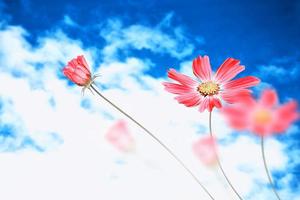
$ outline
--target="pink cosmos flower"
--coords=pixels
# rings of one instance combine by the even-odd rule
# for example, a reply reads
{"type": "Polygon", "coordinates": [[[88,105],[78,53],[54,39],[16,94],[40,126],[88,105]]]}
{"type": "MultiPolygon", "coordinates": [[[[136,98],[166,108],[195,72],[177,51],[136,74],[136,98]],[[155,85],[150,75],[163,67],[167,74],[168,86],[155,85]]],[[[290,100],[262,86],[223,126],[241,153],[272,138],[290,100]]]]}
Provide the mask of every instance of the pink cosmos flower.
{"type": "Polygon", "coordinates": [[[179,83],[171,83],[165,82],[163,84],[168,92],[178,95],[175,98],[178,102],[188,107],[199,106],[199,111],[202,112],[206,109],[211,112],[214,107],[221,108],[222,106],[221,99],[228,103],[232,103],[236,102],[238,96],[242,96],[249,95],[251,91],[247,88],[257,85],[260,81],[257,77],[249,76],[233,80],[234,77],[246,68],[240,64],[240,61],[232,58],[226,59],[222,65],[218,69],[215,74],[213,74],[208,56],[200,57],[193,60],[193,72],[198,80],[195,80],[190,77],[183,74],[179,73],[174,69],[170,69],[168,72],[168,77],[178,82],[179,83]]]}
{"type": "Polygon", "coordinates": [[[77,58],[72,59],[69,63],[68,61],[68,65],[63,68],[63,72],[65,76],[69,78],[71,81],[80,86],[85,86],[89,85],[92,79],[91,77],[91,73],[89,69],[89,67],[83,55],[79,56],[77,56],[77,58]]]}
{"type": "Polygon", "coordinates": [[[200,161],[202,161],[205,165],[210,166],[215,166],[213,165],[217,164],[217,151],[216,146],[217,146],[215,138],[210,136],[206,136],[206,137],[200,139],[194,143],[192,148],[194,153],[200,161]]]}
{"type": "Polygon", "coordinates": [[[260,136],[264,136],[281,133],[285,131],[290,125],[292,123],[299,118],[299,114],[297,111],[297,105],[296,101],[291,101],[283,105],[278,105],[278,99],[276,91],[269,89],[263,91],[259,100],[257,101],[252,97],[246,97],[240,99],[240,103],[235,105],[231,107],[225,107],[221,110],[227,119],[227,120],[232,127],[238,130],[247,130],[252,132],[260,136]]]}
{"type": "Polygon", "coordinates": [[[134,140],[128,129],[127,124],[124,120],[118,120],[114,125],[110,127],[105,136],[108,141],[115,147],[119,150],[123,152],[127,152],[131,151],[135,148],[134,141],[134,140]]]}

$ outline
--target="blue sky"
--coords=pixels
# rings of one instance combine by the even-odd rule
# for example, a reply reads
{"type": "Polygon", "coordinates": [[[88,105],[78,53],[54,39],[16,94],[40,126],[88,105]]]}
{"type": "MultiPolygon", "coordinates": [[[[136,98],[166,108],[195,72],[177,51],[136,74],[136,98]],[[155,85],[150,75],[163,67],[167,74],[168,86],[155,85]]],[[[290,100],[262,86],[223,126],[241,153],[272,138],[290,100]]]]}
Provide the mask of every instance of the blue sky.
{"type": "MultiPolygon", "coordinates": [[[[121,18],[125,25],[138,23],[141,24],[155,25],[168,13],[173,13],[175,17],[172,20],[170,26],[182,25],[189,38],[195,45],[194,54],[205,53],[217,59],[211,61],[217,65],[229,56],[240,58],[246,66],[254,70],[260,65],[280,64],[285,68],[289,68],[293,66],[295,62],[299,62],[299,53],[298,48],[300,44],[299,37],[300,32],[299,27],[300,19],[299,14],[300,6],[298,1],[290,0],[283,2],[279,0],[261,1],[211,1],[207,0],[201,1],[137,1],[62,1],[55,0],[48,4],[32,0],[21,0],[17,1],[7,1],[7,4],[3,6],[4,13],[7,13],[10,24],[21,25],[28,30],[30,30],[31,35],[28,39],[35,45],[37,37],[54,29],[58,26],[64,30],[71,38],[77,38],[83,41],[84,45],[102,47],[104,42],[99,32],[109,18],[121,18]],[[67,15],[79,25],[75,27],[64,26],[61,21],[67,15]]],[[[155,60],[158,65],[165,66],[178,63],[178,60],[163,55],[155,60]]],[[[142,52],[144,56],[157,57],[146,52],[142,52]]],[[[159,74],[162,75],[165,71],[165,67],[159,74]]],[[[188,55],[191,58],[195,55],[188,55]]]]}
{"type": "MultiPolygon", "coordinates": [[[[167,68],[173,67],[185,73],[191,73],[191,60],[198,55],[209,55],[214,70],[228,57],[238,58],[247,69],[241,75],[255,75],[262,79],[262,84],[254,89],[257,96],[263,88],[269,87],[277,89],[282,103],[292,99],[300,100],[299,90],[300,58],[300,2],[295,0],[215,1],[204,0],[198,1],[142,1],[81,1],[55,0],[47,2],[39,0],[0,0],[0,80],[8,83],[0,85],[0,137],[1,163],[7,161],[5,168],[9,169],[20,161],[37,164],[40,168],[47,169],[47,167],[37,163],[40,153],[47,164],[54,160],[68,168],[63,158],[70,156],[72,151],[78,158],[85,159],[82,155],[87,152],[92,159],[85,162],[98,165],[106,161],[103,171],[118,179],[115,183],[93,168],[88,177],[95,175],[103,181],[100,185],[111,191],[114,184],[126,184],[130,177],[122,176],[122,173],[134,173],[142,169],[146,170],[154,176],[165,176],[144,166],[139,168],[128,164],[121,169],[114,161],[120,159],[132,164],[139,160],[120,155],[107,147],[101,136],[114,121],[121,117],[112,109],[90,96],[81,97],[79,89],[62,77],[61,70],[66,62],[79,54],[84,54],[95,72],[101,73],[99,80],[101,89],[116,102],[138,116],[152,129],[174,134],[161,136],[183,156],[180,152],[190,153],[183,147],[177,147],[180,140],[185,140],[187,145],[207,130],[206,117],[194,111],[190,111],[173,101],[172,97],[162,91],[161,82],[165,80],[167,68]],[[171,114],[165,113],[155,120],[157,113],[154,105],[159,105],[171,114]],[[180,130],[192,133],[183,139],[180,130]],[[84,153],[77,150],[76,145],[85,147],[84,153]],[[63,123],[65,118],[81,115],[63,123]],[[178,125],[176,134],[172,128],[174,123],[178,125]],[[103,160],[94,159],[102,154],[103,160]],[[82,133],[87,134],[86,138],[82,138],[82,133]],[[91,141],[91,137],[100,143],[91,141]],[[22,157],[19,152],[26,152],[22,157]],[[115,170],[106,171],[111,167],[115,170]],[[32,106],[38,109],[32,111],[32,106]]],[[[267,184],[260,177],[259,154],[246,160],[235,152],[235,148],[243,148],[243,144],[249,147],[244,152],[253,152],[259,147],[255,138],[245,134],[227,135],[232,132],[222,121],[220,116],[216,113],[216,128],[219,132],[220,141],[229,141],[224,144],[224,159],[229,169],[233,168],[231,177],[238,177],[247,185],[241,189],[244,195],[255,199],[251,194],[258,193],[264,200],[273,194],[259,186],[267,184]],[[234,155],[242,161],[230,163],[229,158],[234,155]],[[246,177],[247,173],[251,173],[253,178],[246,177]]],[[[296,123],[283,135],[270,139],[268,153],[270,165],[278,187],[287,199],[299,200],[300,161],[298,157],[300,150],[300,140],[299,123],[296,123]]],[[[195,191],[191,191],[175,186],[182,190],[182,195],[190,192],[190,199],[196,198],[195,191]]],[[[62,183],[69,184],[67,175],[54,170],[50,173],[58,173],[63,179],[62,183]]],[[[145,153],[155,147],[142,139],[140,143],[145,145],[145,153]]],[[[90,186],[97,194],[97,180],[92,179],[90,186]]],[[[24,169],[24,173],[32,174],[30,163],[24,169]]],[[[50,177],[43,177],[51,185],[56,182],[50,177]]],[[[153,158],[153,162],[162,162],[165,157],[153,158]]],[[[62,196],[67,198],[71,191],[65,190],[62,196]]],[[[73,159],[70,165],[81,161],[73,159]]],[[[18,199],[15,195],[6,199],[18,199]]],[[[133,131],[141,132],[132,126],[133,131]]],[[[11,189],[7,183],[7,192],[11,189]]],[[[26,184],[25,178],[20,182],[26,184]]],[[[191,157],[188,161],[194,164],[191,157]]],[[[90,192],[86,187],[83,191],[90,192]]],[[[38,195],[32,199],[42,197],[38,195]]],[[[137,199],[142,197],[136,194],[137,199]]],[[[148,187],[152,186],[150,181],[148,187]]]]}
{"type": "MultiPolygon", "coordinates": [[[[107,20],[112,18],[121,19],[124,26],[135,24],[156,25],[168,14],[173,16],[168,27],[163,28],[167,32],[172,32],[171,28],[180,25],[188,41],[193,44],[193,54],[188,54],[182,58],[192,59],[197,54],[207,54],[214,58],[211,62],[215,66],[219,65],[224,59],[230,56],[240,59],[248,67],[247,71],[254,72],[261,71],[261,66],[268,66],[273,65],[280,67],[278,74],[285,76],[298,66],[300,54],[298,49],[300,44],[299,38],[300,32],[300,5],[299,1],[289,0],[283,2],[279,0],[249,1],[212,1],[208,0],[198,1],[137,1],[62,1],[55,0],[48,4],[33,0],[19,0],[17,1],[3,1],[2,6],[2,14],[9,24],[20,25],[31,32],[27,39],[33,45],[37,45],[37,38],[50,32],[59,27],[69,38],[82,40],[84,46],[90,46],[101,48],[106,43],[101,34],[101,29],[107,26],[107,20]],[[71,19],[69,25],[63,24],[63,20],[71,19]],[[72,25],[72,20],[77,23],[72,25]],[[285,72],[280,72],[281,67],[285,72]]],[[[127,56],[131,54],[138,55],[145,58],[149,58],[155,62],[155,69],[148,72],[154,76],[163,76],[168,67],[178,67],[180,60],[164,53],[154,54],[146,49],[134,50],[130,51],[122,52],[120,56],[127,56]]],[[[299,88],[296,84],[291,85],[285,81],[281,81],[275,76],[271,75],[265,78],[278,88],[285,88],[279,91],[282,95],[296,94],[299,88]]],[[[101,60],[101,56],[95,58],[101,60]]]]}

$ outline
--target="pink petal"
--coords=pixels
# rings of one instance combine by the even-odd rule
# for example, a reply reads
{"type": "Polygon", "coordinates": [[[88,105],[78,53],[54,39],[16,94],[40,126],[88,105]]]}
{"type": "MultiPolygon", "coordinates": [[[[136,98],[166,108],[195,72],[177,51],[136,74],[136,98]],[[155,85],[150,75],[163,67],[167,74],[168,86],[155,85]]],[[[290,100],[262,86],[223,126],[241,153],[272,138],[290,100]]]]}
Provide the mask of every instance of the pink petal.
{"type": "Polygon", "coordinates": [[[91,74],[89,69],[83,66],[84,65],[79,65],[76,69],[80,70],[81,72],[88,75],[89,74],[90,75],[91,74]]]}
{"type": "Polygon", "coordinates": [[[248,98],[251,98],[251,91],[247,89],[240,89],[238,90],[225,90],[221,92],[220,93],[221,98],[226,102],[230,104],[233,104],[238,102],[243,103],[245,103],[249,100],[248,104],[255,101],[254,99],[252,100],[248,98]]]}
{"type": "Polygon", "coordinates": [[[77,56],[77,62],[82,66],[84,66],[87,70],[89,67],[86,61],[84,56],[82,54],[81,56],[77,56]]]}
{"type": "Polygon", "coordinates": [[[267,90],[264,90],[261,96],[260,103],[261,105],[265,107],[270,108],[274,106],[278,103],[278,99],[276,91],[269,89],[265,89],[267,90]]]}
{"type": "Polygon", "coordinates": [[[132,149],[134,146],[134,140],[130,133],[128,129],[127,124],[124,120],[120,120],[110,127],[105,136],[108,141],[115,147],[119,150],[125,152],[132,150],[132,149]]]}
{"type": "Polygon", "coordinates": [[[195,88],[192,88],[188,86],[184,85],[177,84],[173,83],[164,82],[163,85],[165,86],[165,90],[171,93],[176,94],[183,94],[193,92],[195,91],[195,88]]]}
{"type": "Polygon", "coordinates": [[[81,65],[79,63],[77,59],[78,58],[75,58],[73,59],[72,60],[68,62],[68,65],[72,67],[72,68],[76,68],[81,65]]]}
{"type": "Polygon", "coordinates": [[[230,90],[237,89],[242,89],[255,86],[256,85],[261,81],[257,78],[252,76],[248,76],[246,77],[245,77],[230,81],[228,83],[224,84],[224,88],[227,89],[232,89],[230,90]]]}
{"type": "Polygon", "coordinates": [[[82,77],[82,79],[89,79],[91,75],[90,73],[86,68],[82,67],[77,67],[74,72],[74,73],[80,77],[82,77]]]}
{"type": "Polygon", "coordinates": [[[179,73],[174,69],[170,68],[172,69],[169,69],[168,73],[168,77],[176,81],[177,81],[182,84],[188,86],[195,86],[199,83],[198,82],[194,80],[190,77],[183,74],[179,73]]]}
{"type": "Polygon", "coordinates": [[[201,161],[206,165],[212,165],[216,164],[217,158],[216,139],[213,137],[208,136],[200,139],[194,143],[192,148],[194,153],[198,158],[201,161]]]}
{"type": "Polygon", "coordinates": [[[209,98],[207,97],[206,97],[202,98],[202,100],[200,102],[199,107],[199,111],[202,112],[206,109],[209,109],[209,98]]]}
{"type": "Polygon", "coordinates": [[[89,77],[86,76],[86,77],[79,76],[78,74],[74,73],[71,75],[71,80],[75,83],[80,86],[82,86],[86,85],[89,81],[89,77]]]}
{"type": "Polygon", "coordinates": [[[248,126],[249,122],[249,110],[246,109],[248,108],[241,106],[226,106],[221,109],[221,112],[225,117],[227,121],[231,127],[238,130],[242,130],[246,128],[248,126]]]}
{"type": "Polygon", "coordinates": [[[82,77],[81,77],[77,75],[75,75],[77,74],[73,72],[73,68],[69,69],[70,68],[65,67],[63,70],[64,75],[73,82],[76,83],[76,84],[81,86],[84,85],[85,82],[83,81],[82,77]]]}
{"type": "Polygon", "coordinates": [[[88,83],[91,77],[90,78],[90,73],[86,73],[79,67],[75,68],[70,66],[66,66],[63,70],[64,75],[73,82],[80,86],[83,86],[88,83]]]}
{"type": "Polygon", "coordinates": [[[64,70],[62,70],[64,75],[69,79],[71,79],[71,76],[72,72],[70,71],[68,66],[67,66],[62,69],[64,70]]]}
{"type": "Polygon", "coordinates": [[[209,97],[209,104],[208,111],[211,112],[212,111],[214,107],[221,108],[222,106],[222,105],[219,99],[218,99],[214,97],[209,97]]]}
{"type": "Polygon", "coordinates": [[[64,75],[77,85],[82,86],[86,85],[91,79],[91,74],[88,68],[88,66],[83,56],[77,56],[79,57],[75,58],[68,62],[68,65],[63,68],[63,71],[64,75]]]}
{"type": "Polygon", "coordinates": [[[243,66],[239,65],[240,61],[232,58],[229,58],[224,61],[224,62],[218,69],[215,76],[215,80],[219,83],[223,83],[228,81],[232,79],[238,74],[244,70],[246,68],[243,66]]]}
{"type": "Polygon", "coordinates": [[[212,72],[208,55],[203,57],[199,56],[199,57],[193,60],[193,71],[194,75],[198,78],[203,82],[211,80],[211,76],[212,72]]]}
{"type": "Polygon", "coordinates": [[[222,107],[222,103],[221,103],[220,99],[216,98],[213,98],[214,105],[215,107],[220,109],[222,107]]]}
{"type": "Polygon", "coordinates": [[[189,93],[181,95],[180,95],[174,98],[180,103],[183,104],[188,107],[192,107],[198,105],[199,105],[201,98],[201,96],[197,93],[189,93]]]}
{"type": "Polygon", "coordinates": [[[282,106],[276,111],[275,110],[276,120],[274,123],[272,128],[274,133],[281,133],[288,129],[289,126],[295,121],[299,119],[299,114],[297,111],[297,103],[296,101],[292,101],[288,103],[287,103],[282,106]]]}
{"type": "Polygon", "coordinates": [[[253,125],[252,123],[251,131],[257,135],[262,136],[266,136],[272,134],[270,127],[270,125],[263,125],[254,123],[253,125]]]}

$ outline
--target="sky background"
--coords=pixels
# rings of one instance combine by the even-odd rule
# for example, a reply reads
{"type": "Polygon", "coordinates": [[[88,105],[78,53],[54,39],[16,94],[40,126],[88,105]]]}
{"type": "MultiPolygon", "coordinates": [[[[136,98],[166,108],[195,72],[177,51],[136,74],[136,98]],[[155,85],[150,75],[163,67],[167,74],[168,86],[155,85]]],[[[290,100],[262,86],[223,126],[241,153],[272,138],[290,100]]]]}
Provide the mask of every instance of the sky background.
{"type": "MultiPolygon", "coordinates": [[[[274,88],[278,92],[281,104],[293,99],[300,101],[299,87],[300,69],[300,0],[274,0],[230,1],[226,0],[176,1],[127,1],[84,1],[0,0],[0,99],[0,191],[5,200],[36,199],[134,199],[206,199],[205,194],[168,154],[133,124],[128,121],[129,128],[136,141],[137,149],[134,153],[119,152],[105,140],[105,134],[115,121],[124,117],[95,96],[88,94],[81,96],[80,88],[71,83],[62,75],[61,70],[69,60],[81,54],[85,55],[93,71],[102,75],[97,79],[100,90],[108,97],[142,122],[175,151],[190,167],[218,199],[234,199],[233,195],[224,184],[217,171],[206,167],[196,159],[191,150],[192,143],[208,133],[207,123],[208,113],[200,113],[195,109],[186,108],[173,100],[173,95],[164,92],[161,82],[168,80],[165,72],[171,67],[191,75],[191,62],[197,55],[208,55],[214,70],[228,57],[239,59],[246,69],[240,76],[257,75],[263,82],[253,90],[257,97],[263,88],[274,88]]],[[[226,125],[221,115],[216,110],[213,117],[213,128],[219,140],[221,156],[226,171],[245,199],[275,199],[268,186],[261,161],[259,139],[249,133],[236,133],[226,125]]],[[[268,139],[266,143],[267,159],[278,189],[283,199],[300,200],[300,130],[298,121],[283,134],[268,139]]]]}

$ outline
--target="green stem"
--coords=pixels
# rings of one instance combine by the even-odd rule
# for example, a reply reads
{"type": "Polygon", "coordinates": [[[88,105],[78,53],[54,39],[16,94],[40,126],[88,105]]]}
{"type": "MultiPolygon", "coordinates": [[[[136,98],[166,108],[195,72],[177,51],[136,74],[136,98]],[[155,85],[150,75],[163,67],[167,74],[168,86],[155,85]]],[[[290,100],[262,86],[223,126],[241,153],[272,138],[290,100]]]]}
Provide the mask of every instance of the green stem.
{"type": "Polygon", "coordinates": [[[271,186],[274,193],[278,200],[282,200],[281,199],[279,195],[276,190],[275,186],[273,182],[270,174],[268,168],[267,163],[265,157],[264,141],[264,136],[261,136],[261,149],[263,161],[265,170],[266,173],[269,181],[269,183],[271,186]]]}
{"type": "Polygon", "coordinates": [[[184,164],[182,160],[177,157],[173,152],[172,150],[171,150],[161,141],[152,133],[141,124],[128,114],[112,102],[100,93],[92,83],[90,86],[91,90],[92,89],[102,98],[116,109],[123,114],[138,126],[142,129],[151,137],[163,147],[179,164],[185,169],[200,186],[210,198],[210,199],[214,200],[214,198],[213,197],[205,187],[198,179],[188,167],[184,164]]]}
{"type": "MultiPolygon", "coordinates": [[[[224,170],[220,161],[220,159],[216,151],[216,157],[218,165],[221,171],[227,182],[234,192],[238,197],[241,200],[243,200],[243,198],[242,198],[234,187],[233,185],[227,176],[224,170]]],[[[209,129],[211,138],[213,138],[212,127],[212,112],[209,112],[209,129]]]]}

